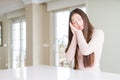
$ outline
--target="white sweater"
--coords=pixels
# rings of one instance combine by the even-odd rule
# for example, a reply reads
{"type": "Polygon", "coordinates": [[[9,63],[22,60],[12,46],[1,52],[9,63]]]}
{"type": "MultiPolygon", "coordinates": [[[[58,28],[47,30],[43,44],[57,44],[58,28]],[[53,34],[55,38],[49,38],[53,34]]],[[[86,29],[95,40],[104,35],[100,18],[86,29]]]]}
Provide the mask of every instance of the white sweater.
{"type": "Polygon", "coordinates": [[[78,66],[80,70],[83,69],[87,69],[100,70],[100,60],[103,46],[104,38],[104,32],[100,29],[94,29],[94,31],[91,39],[88,44],[85,39],[81,30],[79,30],[76,32],[77,36],[73,36],[72,40],[67,52],[66,53],[66,57],[68,61],[70,61],[74,60],[76,48],[77,43],[79,47],[77,61],[78,59],[78,66]],[[83,55],[88,55],[92,53],[93,51],[95,55],[95,56],[94,66],[93,67],[85,68],[83,64],[83,55]]]}

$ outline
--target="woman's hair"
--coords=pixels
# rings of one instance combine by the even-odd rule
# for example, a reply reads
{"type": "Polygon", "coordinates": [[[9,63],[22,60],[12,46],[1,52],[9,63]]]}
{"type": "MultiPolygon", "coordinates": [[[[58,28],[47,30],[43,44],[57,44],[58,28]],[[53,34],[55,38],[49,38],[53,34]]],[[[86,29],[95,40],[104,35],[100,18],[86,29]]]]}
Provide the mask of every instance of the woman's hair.
{"type": "MultiPolygon", "coordinates": [[[[76,13],[80,15],[83,20],[84,28],[82,31],[85,39],[87,43],[90,41],[93,33],[93,27],[90,22],[86,14],[80,9],[77,8],[73,10],[70,14],[69,19],[69,23],[70,23],[72,15],[76,13]]],[[[87,55],[83,55],[83,61],[84,67],[89,67],[93,65],[94,63],[94,52],[92,53],[91,54],[86,56],[87,55]]],[[[65,51],[66,53],[70,45],[73,35],[72,31],[71,30],[70,26],[69,24],[68,38],[68,44],[66,50],[65,51]]],[[[78,56],[77,49],[79,48],[78,43],[76,47],[78,48],[76,48],[75,57],[75,61],[74,59],[75,63],[74,68],[77,69],[78,68],[78,64],[77,57],[78,56]]]]}

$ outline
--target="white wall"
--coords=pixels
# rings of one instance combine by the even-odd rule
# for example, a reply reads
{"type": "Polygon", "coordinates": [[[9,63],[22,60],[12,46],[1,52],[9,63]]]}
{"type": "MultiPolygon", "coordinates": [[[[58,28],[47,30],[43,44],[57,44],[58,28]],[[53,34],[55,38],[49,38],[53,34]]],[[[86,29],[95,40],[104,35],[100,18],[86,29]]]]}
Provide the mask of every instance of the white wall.
{"type": "Polygon", "coordinates": [[[25,15],[27,24],[26,25],[27,28],[26,33],[27,34],[26,37],[26,44],[27,42],[26,47],[26,52],[27,50],[26,59],[26,66],[36,66],[41,64],[45,64],[43,63],[43,59],[42,44],[42,26],[43,28],[42,18],[43,14],[41,13],[43,12],[42,9],[43,8],[42,5],[34,4],[29,4],[25,6],[25,15]]]}
{"type": "Polygon", "coordinates": [[[119,59],[120,55],[120,35],[119,37],[120,31],[120,0],[88,0],[87,5],[88,14],[90,18],[92,23],[94,23],[95,28],[102,28],[104,31],[105,35],[105,39],[103,51],[102,56],[101,63],[101,67],[102,71],[113,72],[120,73],[120,57],[119,59]]]}

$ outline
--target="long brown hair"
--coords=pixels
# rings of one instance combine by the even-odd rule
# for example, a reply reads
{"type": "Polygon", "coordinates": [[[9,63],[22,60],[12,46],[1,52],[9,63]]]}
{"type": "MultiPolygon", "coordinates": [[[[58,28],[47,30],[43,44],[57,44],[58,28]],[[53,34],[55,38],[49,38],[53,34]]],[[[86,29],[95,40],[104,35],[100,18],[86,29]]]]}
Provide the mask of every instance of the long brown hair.
{"type": "MultiPolygon", "coordinates": [[[[76,13],[80,15],[82,17],[84,25],[84,29],[82,31],[85,39],[87,43],[90,41],[93,33],[93,27],[90,22],[86,14],[80,9],[77,8],[73,10],[70,14],[69,19],[69,23],[71,20],[72,15],[76,13]]],[[[83,61],[84,67],[88,67],[93,66],[94,62],[94,52],[89,55],[83,55],[83,61]]],[[[73,35],[73,34],[70,28],[70,24],[69,26],[68,37],[68,44],[66,50],[65,51],[66,53],[70,45],[73,35]]],[[[74,68],[77,69],[78,69],[78,62],[77,58],[78,54],[77,50],[79,47],[77,44],[76,48],[77,46],[75,54],[75,61],[74,59],[75,63],[74,68]]]]}

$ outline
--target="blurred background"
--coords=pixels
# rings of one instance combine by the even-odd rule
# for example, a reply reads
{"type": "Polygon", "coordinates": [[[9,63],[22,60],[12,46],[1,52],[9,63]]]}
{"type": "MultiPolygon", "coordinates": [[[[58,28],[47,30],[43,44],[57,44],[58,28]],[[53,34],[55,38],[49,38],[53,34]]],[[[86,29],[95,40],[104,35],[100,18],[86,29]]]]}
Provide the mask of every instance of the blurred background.
{"type": "Polygon", "coordinates": [[[120,0],[0,0],[0,69],[18,68],[22,67],[31,66],[46,65],[59,66],[70,67],[70,66],[65,60],[65,51],[64,53],[67,44],[68,36],[68,20],[71,9],[72,10],[75,8],[79,8],[83,10],[88,16],[91,22],[95,28],[99,28],[104,30],[105,36],[104,44],[101,58],[100,67],[102,71],[109,72],[120,73],[120,57],[119,59],[120,53],[120,36],[119,38],[120,30],[120,0]]]}

